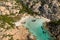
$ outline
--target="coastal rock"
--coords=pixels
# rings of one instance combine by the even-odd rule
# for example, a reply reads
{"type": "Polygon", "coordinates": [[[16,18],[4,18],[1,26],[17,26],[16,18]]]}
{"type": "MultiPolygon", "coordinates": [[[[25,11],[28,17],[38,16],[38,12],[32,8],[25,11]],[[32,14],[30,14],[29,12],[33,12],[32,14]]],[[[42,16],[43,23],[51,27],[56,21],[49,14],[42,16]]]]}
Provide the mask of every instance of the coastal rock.
{"type": "Polygon", "coordinates": [[[24,5],[29,5],[27,6],[33,10],[33,11],[39,13],[37,14],[51,20],[56,20],[60,19],[60,6],[59,8],[60,4],[59,6],[60,2],[57,0],[27,0],[22,2],[26,4],[24,5]],[[38,6],[37,7],[37,5],[38,5],[38,6]],[[59,16],[59,17],[58,18],[58,16],[59,16]]]}

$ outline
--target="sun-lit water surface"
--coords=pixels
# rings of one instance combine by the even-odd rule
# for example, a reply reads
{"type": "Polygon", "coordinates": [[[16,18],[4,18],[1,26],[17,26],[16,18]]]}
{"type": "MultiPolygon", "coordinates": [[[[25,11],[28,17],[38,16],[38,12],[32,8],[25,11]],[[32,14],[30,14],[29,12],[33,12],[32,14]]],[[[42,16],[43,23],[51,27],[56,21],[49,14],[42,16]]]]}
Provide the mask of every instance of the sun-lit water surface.
{"type": "Polygon", "coordinates": [[[30,32],[34,35],[35,35],[37,40],[53,40],[53,39],[49,33],[45,28],[44,30],[44,24],[43,23],[45,22],[44,19],[39,19],[33,18],[29,18],[26,20],[25,27],[29,29],[30,32]]]}

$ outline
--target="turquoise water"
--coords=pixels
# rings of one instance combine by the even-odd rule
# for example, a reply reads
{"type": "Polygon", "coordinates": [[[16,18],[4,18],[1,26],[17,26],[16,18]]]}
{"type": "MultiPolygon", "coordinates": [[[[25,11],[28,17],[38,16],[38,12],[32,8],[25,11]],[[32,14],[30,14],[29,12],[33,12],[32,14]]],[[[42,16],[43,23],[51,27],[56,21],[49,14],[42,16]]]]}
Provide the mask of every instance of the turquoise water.
{"type": "Polygon", "coordinates": [[[26,20],[25,27],[29,29],[30,32],[34,35],[35,35],[37,40],[53,40],[53,39],[49,33],[45,28],[44,30],[44,26],[43,22],[44,24],[44,19],[39,19],[33,18],[29,18],[26,20]]]}

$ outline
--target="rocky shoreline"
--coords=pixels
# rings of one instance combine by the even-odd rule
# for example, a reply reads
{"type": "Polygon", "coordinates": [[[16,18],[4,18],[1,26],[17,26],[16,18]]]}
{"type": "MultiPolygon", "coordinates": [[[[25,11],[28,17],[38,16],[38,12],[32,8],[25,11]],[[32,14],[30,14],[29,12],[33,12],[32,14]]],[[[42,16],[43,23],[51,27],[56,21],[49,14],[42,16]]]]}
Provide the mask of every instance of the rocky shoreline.
{"type": "MultiPolygon", "coordinates": [[[[23,19],[26,17],[28,18],[28,16],[30,17],[30,16],[36,17],[36,18],[44,18],[44,20],[46,20],[47,22],[50,22],[50,21],[58,21],[60,19],[60,1],[59,0],[21,0],[21,1],[20,0],[0,0],[0,25],[1,26],[0,29],[1,29],[0,31],[1,31],[0,35],[3,34],[2,36],[0,36],[0,38],[1,40],[7,40],[11,38],[13,40],[14,37],[14,40],[36,40],[35,36],[32,35],[33,37],[32,39],[30,38],[31,35],[27,29],[21,25],[21,27],[17,27],[17,28],[15,28],[16,25],[14,25],[14,29],[10,29],[10,24],[9,24],[10,22],[8,21],[8,22],[6,20],[8,20],[9,17],[9,20],[11,21],[10,17],[12,17],[12,21],[14,19],[15,22],[17,22],[18,21],[19,23],[16,24],[20,25],[20,22],[22,22],[23,23],[22,21],[26,21],[23,19]],[[12,36],[10,35],[16,32],[16,34],[12,36]],[[4,20],[8,23],[3,23],[4,20]],[[2,19],[4,16],[6,19],[2,19]],[[6,31],[6,28],[9,29],[9,30],[6,31]],[[24,5],[21,4],[20,2],[22,2],[24,5]],[[1,17],[1,15],[4,15],[1,17]],[[7,26],[4,25],[6,24],[7,26]],[[7,17],[5,15],[7,15],[7,17]],[[21,18],[22,20],[20,20],[21,18]],[[3,20],[2,22],[1,20],[3,20]],[[19,22],[19,20],[21,21],[19,22]],[[5,27],[3,28],[3,26],[5,27]],[[18,29],[20,29],[18,30],[18,29]],[[4,34],[4,33],[6,33],[4,34]],[[10,34],[10,33],[12,33],[10,34]],[[3,36],[5,36],[3,37],[3,36]],[[29,36],[27,37],[27,36],[29,36]],[[7,27],[8,27],[8,28],[7,27]],[[30,35],[30,36],[29,35],[30,35]],[[10,37],[9,36],[10,36],[10,37]],[[12,38],[13,37],[13,38],[12,38]],[[17,38],[17,39],[16,39],[17,38]]],[[[59,30],[60,30],[60,25],[54,27],[49,24],[49,25],[47,24],[47,27],[50,32],[53,32],[51,34],[53,34],[53,36],[55,36],[57,38],[56,40],[60,40],[60,31],[59,30]],[[51,31],[51,30],[53,30],[51,31]],[[57,35],[59,35],[57,36],[57,35]]],[[[13,22],[14,23],[14,22],[13,22]]]]}

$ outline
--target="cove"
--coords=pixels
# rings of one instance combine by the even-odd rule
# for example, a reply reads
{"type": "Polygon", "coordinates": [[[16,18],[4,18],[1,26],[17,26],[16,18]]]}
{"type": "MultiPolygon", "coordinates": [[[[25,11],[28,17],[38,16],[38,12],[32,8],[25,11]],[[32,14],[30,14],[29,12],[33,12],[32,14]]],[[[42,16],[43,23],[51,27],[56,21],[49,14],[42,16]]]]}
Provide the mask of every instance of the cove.
{"type": "Polygon", "coordinates": [[[36,36],[36,40],[54,40],[53,37],[52,38],[49,32],[50,31],[47,31],[44,27],[44,21],[45,23],[44,19],[40,18],[42,19],[36,18],[29,18],[25,21],[27,22],[23,25],[30,30],[28,31],[30,32],[34,35],[36,36]]]}

